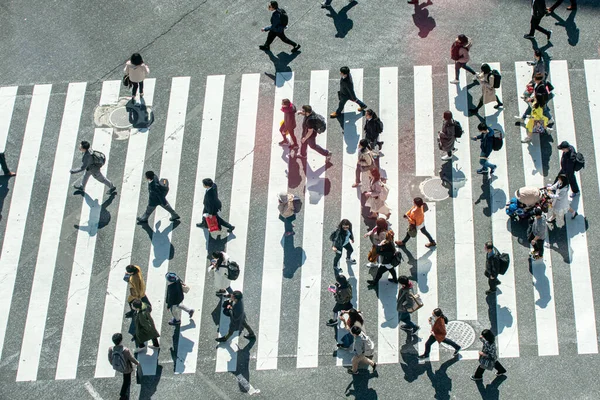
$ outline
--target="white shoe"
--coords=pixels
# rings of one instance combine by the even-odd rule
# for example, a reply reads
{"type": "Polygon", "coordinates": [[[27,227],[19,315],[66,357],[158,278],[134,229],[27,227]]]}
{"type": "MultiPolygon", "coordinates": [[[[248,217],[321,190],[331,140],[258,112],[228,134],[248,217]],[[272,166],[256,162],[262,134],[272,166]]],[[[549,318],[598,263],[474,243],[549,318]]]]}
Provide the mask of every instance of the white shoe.
{"type": "Polygon", "coordinates": [[[160,346],[156,347],[158,346],[148,345],[147,347],[154,350],[160,349],[160,346]]]}
{"type": "Polygon", "coordinates": [[[458,80],[454,79],[456,80],[451,80],[450,83],[453,84],[458,84],[459,82],[459,80],[458,80]]]}
{"type": "Polygon", "coordinates": [[[551,128],[547,127],[544,129],[548,132],[553,132],[554,130],[554,128],[551,128]]]}
{"type": "Polygon", "coordinates": [[[444,155],[440,158],[445,161],[448,160],[449,160],[453,157],[446,155],[448,154],[444,155]]]}
{"type": "Polygon", "coordinates": [[[533,140],[529,137],[526,138],[521,140],[521,143],[529,143],[533,140]]]}
{"type": "Polygon", "coordinates": [[[145,352],[146,350],[146,346],[145,346],[141,348],[137,348],[134,350],[134,354],[135,352],[136,354],[143,351],[145,352]]]}
{"type": "Polygon", "coordinates": [[[523,122],[526,120],[520,116],[514,116],[515,119],[521,122],[523,122]]]}

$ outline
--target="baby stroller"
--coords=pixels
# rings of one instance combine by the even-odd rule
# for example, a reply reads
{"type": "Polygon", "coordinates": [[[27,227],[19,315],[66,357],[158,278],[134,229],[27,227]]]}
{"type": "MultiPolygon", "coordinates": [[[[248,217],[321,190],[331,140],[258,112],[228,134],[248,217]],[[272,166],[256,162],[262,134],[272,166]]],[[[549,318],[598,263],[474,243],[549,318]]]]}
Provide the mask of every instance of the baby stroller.
{"type": "Polygon", "coordinates": [[[550,205],[550,197],[545,188],[529,187],[522,187],[515,192],[515,197],[511,198],[510,202],[506,205],[505,210],[508,216],[517,221],[526,221],[532,216],[533,209],[536,207],[540,207],[545,214],[547,212],[550,205]]]}

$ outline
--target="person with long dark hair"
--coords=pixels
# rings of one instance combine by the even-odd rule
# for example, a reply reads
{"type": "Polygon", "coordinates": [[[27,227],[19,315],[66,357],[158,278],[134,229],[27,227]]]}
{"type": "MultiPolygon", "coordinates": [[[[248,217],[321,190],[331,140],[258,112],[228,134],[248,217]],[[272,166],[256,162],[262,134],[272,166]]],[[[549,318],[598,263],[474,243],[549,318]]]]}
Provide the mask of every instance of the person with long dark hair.
{"type": "Polygon", "coordinates": [[[339,322],[338,316],[338,312],[346,310],[350,310],[352,307],[351,301],[353,297],[352,287],[345,275],[341,274],[337,274],[336,278],[335,289],[333,293],[336,303],[332,311],[333,313],[333,318],[327,321],[327,326],[334,326],[339,322]]]}
{"type": "Polygon", "coordinates": [[[506,369],[499,363],[494,334],[488,329],[484,329],[481,333],[480,340],[483,344],[482,350],[479,353],[479,365],[476,370],[474,375],[469,378],[474,381],[481,381],[485,370],[490,370],[496,369],[496,375],[498,376],[506,374],[506,369]]]}
{"type": "Polygon", "coordinates": [[[357,165],[355,175],[355,183],[351,186],[355,188],[362,185],[361,192],[365,194],[369,189],[368,185],[371,177],[372,170],[376,168],[371,146],[366,138],[359,141],[357,165]]]}
{"type": "Polygon", "coordinates": [[[380,151],[382,146],[384,142],[379,141],[379,136],[383,131],[383,123],[377,115],[374,110],[368,108],[365,113],[365,123],[364,127],[365,139],[368,140],[370,148],[372,149],[373,155],[374,157],[378,157],[384,155],[380,151]]]}
{"type": "Polygon", "coordinates": [[[352,243],[354,242],[354,237],[352,231],[352,223],[347,219],[342,219],[337,228],[330,236],[330,240],[332,241],[332,249],[335,253],[333,264],[334,272],[341,272],[338,266],[339,261],[342,255],[342,249],[346,249],[347,256],[346,259],[347,263],[355,264],[356,260],[351,258],[353,251],[352,243]]]}
{"type": "Polygon", "coordinates": [[[143,82],[144,80],[150,72],[148,66],[144,62],[141,55],[138,53],[133,53],[129,61],[127,61],[124,69],[124,73],[129,77],[129,80],[132,86],[132,101],[135,102],[136,95],[139,87],[140,98],[144,96],[143,87],[144,89],[143,82]]]}
{"type": "Polygon", "coordinates": [[[446,328],[446,324],[448,323],[448,319],[439,307],[433,310],[432,314],[429,318],[429,322],[432,327],[430,335],[425,344],[425,350],[423,354],[418,357],[422,359],[430,357],[429,356],[432,344],[436,341],[439,343],[445,343],[451,346],[455,349],[453,356],[457,356],[462,346],[460,346],[450,339],[446,337],[447,333],[446,328]]]}
{"type": "Polygon", "coordinates": [[[376,286],[379,281],[385,272],[389,272],[390,276],[389,281],[393,283],[398,283],[397,275],[394,266],[392,265],[392,261],[396,253],[396,248],[394,244],[394,232],[388,229],[385,239],[376,246],[377,253],[380,258],[380,263],[376,275],[373,280],[367,280],[368,286],[376,286]]]}
{"type": "Polygon", "coordinates": [[[568,210],[571,214],[571,218],[573,219],[579,214],[573,210],[570,205],[569,194],[569,180],[565,174],[558,174],[555,184],[548,184],[547,188],[549,195],[552,199],[551,207],[548,213],[547,223],[551,223],[555,222],[557,218],[560,219],[564,217],[568,210]]]}
{"type": "Polygon", "coordinates": [[[388,223],[386,219],[382,218],[378,218],[376,221],[376,224],[374,228],[368,232],[364,234],[364,238],[369,237],[373,246],[368,254],[368,259],[369,263],[367,265],[368,267],[372,267],[376,265],[377,258],[377,254],[376,247],[381,241],[385,240],[388,229],[388,223]]]}

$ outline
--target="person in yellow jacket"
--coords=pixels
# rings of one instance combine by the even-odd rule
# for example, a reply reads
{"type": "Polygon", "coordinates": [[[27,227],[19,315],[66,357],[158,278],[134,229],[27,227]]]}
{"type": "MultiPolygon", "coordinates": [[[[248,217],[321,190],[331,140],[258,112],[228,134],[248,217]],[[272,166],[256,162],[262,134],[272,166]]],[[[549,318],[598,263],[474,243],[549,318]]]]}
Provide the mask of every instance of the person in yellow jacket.
{"type": "MultiPolygon", "coordinates": [[[[131,310],[132,310],[132,302],[137,299],[142,301],[147,304],[151,304],[145,294],[146,286],[143,277],[142,272],[140,267],[136,265],[128,265],[126,268],[125,280],[128,282],[128,289],[129,293],[127,301],[128,301],[131,310]]],[[[126,317],[130,317],[133,315],[133,311],[126,313],[126,317]]]]}
{"type": "Polygon", "coordinates": [[[534,100],[532,104],[532,109],[530,118],[526,125],[527,137],[521,140],[522,143],[527,143],[531,142],[533,134],[542,134],[552,129],[548,128],[549,119],[544,114],[544,109],[538,102],[534,100]]]}
{"type": "Polygon", "coordinates": [[[406,242],[412,237],[416,236],[417,229],[421,231],[426,236],[429,241],[425,246],[429,248],[436,246],[436,242],[427,230],[426,230],[424,222],[424,212],[427,211],[426,206],[422,198],[418,197],[413,199],[413,207],[403,216],[408,220],[409,224],[406,235],[403,240],[394,242],[399,246],[405,246],[406,242]]]}

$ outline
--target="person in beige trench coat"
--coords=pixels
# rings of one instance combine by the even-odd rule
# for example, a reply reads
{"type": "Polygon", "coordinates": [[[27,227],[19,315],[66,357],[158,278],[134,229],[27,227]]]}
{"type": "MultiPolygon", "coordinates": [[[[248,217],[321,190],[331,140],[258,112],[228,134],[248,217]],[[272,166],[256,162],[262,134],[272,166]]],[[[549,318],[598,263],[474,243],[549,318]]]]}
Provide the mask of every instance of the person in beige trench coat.
{"type": "Polygon", "coordinates": [[[494,82],[495,78],[489,65],[484,63],[481,67],[481,73],[477,74],[473,81],[478,81],[482,88],[482,95],[477,106],[469,110],[472,114],[476,114],[479,110],[484,104],[488,104],[496,101],[497,103],[493,108],[498,109],[504,105],[496,94],[496,90],[494,87],[494,82]]]}

